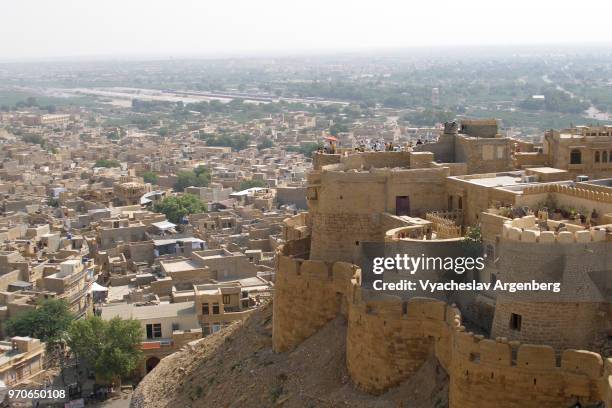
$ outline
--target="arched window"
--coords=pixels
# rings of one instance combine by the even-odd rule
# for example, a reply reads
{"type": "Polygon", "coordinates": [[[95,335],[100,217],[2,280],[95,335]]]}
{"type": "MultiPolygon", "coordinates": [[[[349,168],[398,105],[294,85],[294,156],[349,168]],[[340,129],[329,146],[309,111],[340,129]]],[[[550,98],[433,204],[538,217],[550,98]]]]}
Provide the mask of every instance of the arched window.
{"type": "Polygon", "coordinates": [[[462,197],[459,197],[458,200],[458,209],[461,210],[462,210],[462,197]]]}
{"type": "Polygon", "coordinates": [[[449,195],[448,200],[448,210],[453,210],[453,196],[451,195],[449,195]]]}
{"type": "Polygon", "coordinates": [[[570,164],[581,164],[581,151],[577,149],[573,150],[572,150],[570,154],[570,164]]]}
{"type": "Polygon", "coordinates": [[[602,161],[603,163],[607,163],[608,161],[608,153],[607,151],[603,151],[602,154],[602,161]]]}
{"type": "Polygon", "coordinates": [[[595,151],[595,163],[600,163],[600,153],[599,151],[595,151]]]}

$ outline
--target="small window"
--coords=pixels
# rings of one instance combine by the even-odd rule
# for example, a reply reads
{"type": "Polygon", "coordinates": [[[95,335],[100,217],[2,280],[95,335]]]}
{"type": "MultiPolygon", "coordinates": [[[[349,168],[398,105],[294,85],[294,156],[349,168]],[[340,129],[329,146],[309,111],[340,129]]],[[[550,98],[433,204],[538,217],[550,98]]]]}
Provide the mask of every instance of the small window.
{"type": "Polygon", "coordinates": [[[597,151],[595,153],[595,163],[600,163],[600,153],[601,152],[597,151]]]}
{"type": "Polygon", "coordinates": [[[510,329],[518,331],[522,330],[521,329],[522,319],[521,315],[516,314],[512,313],[511,315],[510,324],[510,329]]]}
{"type": "Polygon", "coordinates": [[[220,312],[219,308],[219,304],[217,303],[213,303],[213,308],[212,306],[213,311],[213,315],[219,314],[220,312]]]}
{"type": "Polygon", "coordinates": [[[602,161],[603,163],[607,163],[608,161],[608,153],[607,151],[603,151],[602,154],[602,161]]]}
{"type": "Polygon", "coordinates": [[[493,287],[496,284],[497,280],[496,274],[492,273],[490,275],[490,282],[493,287]]]}
{"type": "Polygon", "coordinates": [[[203,303],[202,306],[202,314],[206,315],[210,314],[209,307],[209,303],[203,303]]]}
{"type": "Polygon", "coordinates": [[[231,296],[229,295],[223,295],[223,304],[226,305],[230,304],[231,302],[231,296]]]}
{"type": "Polygon", "coordinates": [[[574,149],[576,150],[572,150],[570,154],[570,164],[581,164],[581,154],[580,150],[574,149]]]}
{"type": "Polygon", "coordinates": [[[162,336],[161,324],[157,323],[158,324],[147,324],[146,326],[146,330],[147,338],[150,339],[161,338],[162,336]]]}

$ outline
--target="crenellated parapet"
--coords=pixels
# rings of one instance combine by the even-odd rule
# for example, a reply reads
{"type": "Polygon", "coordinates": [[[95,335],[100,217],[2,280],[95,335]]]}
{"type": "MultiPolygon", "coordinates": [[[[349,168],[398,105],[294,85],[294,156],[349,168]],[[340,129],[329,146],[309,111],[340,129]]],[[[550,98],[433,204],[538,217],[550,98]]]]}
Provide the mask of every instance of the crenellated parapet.
{"type": "Polygon", "coordinates": [[[612,203],[612,194],[596,190],[595,188],[591,189],[584,186],[567,185],[556,183],[550,184],[537,184],[525,187],[522,191],[523,195],[550,193],[557,193],[599,202],[604,203],[612,203]]]}
{"type": "Polygon", "coordinates": [[[277,269],[275,285],[273,335],[273,346],[276,351],[285,351],[290,350],[315,333],[328,322],[342,312],[352,286],[350,281],[359,270],[356,266],[343,262],[337,262],[333,263],[321,261],[307,260],[279,254],[277,258],[277,269]]]}
{"type": "Polygon", "coordinates": [[[552,220],[547,220],[543,221],[546,225],[547,230],[543,230],[536,222],[536,217],[532,215],[504,222],[502,232],[502,238],[512,241],[518,241],[530,243],[562,243],[560,244],[599,242],[606,241],[607,237],[607,231],[602,227],[593,227],[585,230],[583,227],[570,224],[566,224],[559,230],[561,222],[552,220]]]}
{"type": "Polygon", "coordinates": [[[347,365],[350,376],[358,387],[370,393],[379,394],[411,377],[430,356],[436,355],[444,369],[450,369],[452,336],[451,325],[455,324],[455,308],[440,301],[429,299],[415,298],[405,302],[394,296],[372,294],[359,288],[355,291],[356,297],[349,305],[349,313],[347,339],[347,365]]]}
{"type": "Polygon", "coordinates": [[[508,342],[505,338],[489,339],[459,330],[454,333],[451,370],[449,371],[450,381],[450,407],[554,407],[573,406],[579,401],[583,406],[601,401],[610,402],[610,391],[609,374],[604,374],[604,363],[600,354],[581,350],[565,350],[558,361],[554,350],[551,346],[523,344],[516,342],[508,342]]]}
{"type": "Polygon", "coordinates": [[[565,350],[557,354],[552,346],[524,344],[501,337],[492,340],[465,330],[458,308],[442,301],[426,298],[413,298],[405,301],[399,297],[361,288],[361,271],[357,266],[346,262],[329,262],[300,259],[282,247],[278,254],[274,304],[273,341],[274,351],[281,352],[291,350],[319,330],[328,322],[341,314],[347,316],[347,345],[346,356],[348,372],[357,387],[369,393],[379,394],[409,379],[428,358],[435,358],[450,376],[450,408],[486,408],[490,407],[533,408],[571,406],[577,402],[585,405],[602,401],[608,404],[612,402],[612,359],[604,361],[598,353],[578,350],[565,350]]]}

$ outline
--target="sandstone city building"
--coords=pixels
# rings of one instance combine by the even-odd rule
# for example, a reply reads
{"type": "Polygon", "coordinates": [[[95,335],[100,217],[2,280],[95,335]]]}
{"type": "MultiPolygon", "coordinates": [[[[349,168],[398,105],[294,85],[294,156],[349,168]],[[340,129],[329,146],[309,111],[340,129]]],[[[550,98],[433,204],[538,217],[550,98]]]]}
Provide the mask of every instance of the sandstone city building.
{"type": "MultiPolygon", "coordinates": [[[[441,137],[448,140],[420,146],[418,151],[323,154],[314,157],[314,170],[308,177],[308,212],[285,220],[285,244],[279,249],[275,288],[273,341],[276,352],[292,350],[339,314],[347,318],[346,363],[350,377],[358,388],[377,395],[409,379],[427,359],[434,357],[450,377],[449,402],[451,407],[501,406],[510,407],[554,407],[610,401],[608,343],[610,317],[607,272],[610,268],[606,255],[610,250],[612,188],[608,179],[594,166],[581,167],[578,179],[570,165],[556,168],[546,161],[532,167],[514,168],[512,162],[513,141],[496,136],[493,122],[476,122],[464,127],[449,124],[441,137]],[[468,230],[478,225],[482,235],[485,269],[466,273],[465,281],[490,282],[556,281],[564,286],[560,295],[550,292],[536,298],[492,291],[437,294],[401,292],[382,293],[362,285],[370,246],[376,242],[385,254],[404,253],[415,255],[452,255],[468,230]]],[[[384,280],[391,282],[402,279],[401,272],[385,271],[384,280]]],[[[437,272],[430,279],[443,283],[449,277],[437,272]]],[[[600,128],[591,130],[603,139],[600,128]]]]}

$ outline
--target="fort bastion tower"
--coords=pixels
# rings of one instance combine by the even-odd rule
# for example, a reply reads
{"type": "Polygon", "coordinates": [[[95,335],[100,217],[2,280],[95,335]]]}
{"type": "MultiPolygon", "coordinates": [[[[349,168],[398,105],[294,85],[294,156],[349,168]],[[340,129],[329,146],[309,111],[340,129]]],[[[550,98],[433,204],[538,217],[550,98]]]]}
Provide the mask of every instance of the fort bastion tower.
{"type": "MultiPolygon", "coordinates": [[[[612,404],[612,359],[606,358],[609,354],[611,270],[612,262],[612,189],[596,181],[563,180],[565,175],[555,171],[498,168],[512,142],[499,137],[491,137],[495,152],[502,147],[488,170],[486,161],[477,165],[486,173],[469,174],[470,163],[454,160],[447,163],[436,161],[433,151],[316,154],[307,192],[309,211],[285,220],[284,245],[279,249],[274,302],[273,344],[276,352],[290,351],[338,315],[347,317],[347,369],[355,386],[369,393],[380,394],[410,378],[426,360],[434,358],[450,377],[449,398],[451,408],[490,407],[561,407],[612,404]],[[376,242],[385,253],[439,254],[462,246],[467,228],[479,225],[486,268],[467,272],[460,278],[480,282],[561,282],[561,291],[523,294],[490,291],[444,294],[438,297],[400,292],[387,293],[372,290],[362,282],[365,278],[364,248],[376,242]],[[588,222],[561,213],[565,202],[582,205],[581,213],[590,213],[588,222]]],[[[486,138],[477,138],[473,146],[462,140],[476,154],[488,151],[486,138]]],[[[402,273],[385,272],[384,280],[398,279],[402,273]]],[[[456,128],[449,126],[446,140],[451,142],[456,128]]],[[[436,275],[437,281],[446,279],[445,275],[436,275]]]]}

